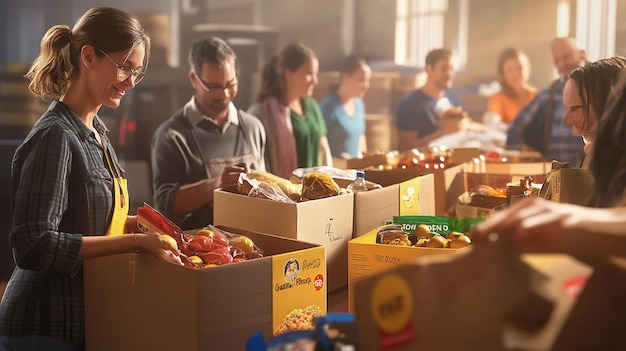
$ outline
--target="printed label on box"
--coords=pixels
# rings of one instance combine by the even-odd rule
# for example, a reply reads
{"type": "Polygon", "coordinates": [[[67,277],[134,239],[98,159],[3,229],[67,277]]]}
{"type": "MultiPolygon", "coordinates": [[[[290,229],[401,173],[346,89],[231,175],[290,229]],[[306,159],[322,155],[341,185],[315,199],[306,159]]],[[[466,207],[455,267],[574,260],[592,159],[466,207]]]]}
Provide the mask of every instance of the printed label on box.
{"type": "Polygon", "coordinates": [[[419,201],[420,182],[420,178],[414,178],[412,179],[401,183],[399,188],[400,192],[399,211],[401,216],[414,215],[418,215],[419,201]]]}
{"type": "Polygon", "coordinates": [[[274,335],[295,328],[306,328],[306,325],[296,325],[301,322],[308,322],[314,316],[326,314],[326,289],[322,289],[326,285],[325,269],[325,259],[319,255],[319,251],[311,250],[299,251],[297,256],[284,255],[272,256],[272,274],[273,292],[272,296],[273,310],[273,323],[274,335]]]}
{"type": "Polygon", "coordinates": [[[403,277],[397,274],[389,274],[381,277],[376,283],[372,291],[371,309],[374,320],[378,328],[380,339],[380,350],[389,350],[410,344],[416,340],[416,334],[412,323],[413,303],[413,295],[409,284],[403,277]]]}

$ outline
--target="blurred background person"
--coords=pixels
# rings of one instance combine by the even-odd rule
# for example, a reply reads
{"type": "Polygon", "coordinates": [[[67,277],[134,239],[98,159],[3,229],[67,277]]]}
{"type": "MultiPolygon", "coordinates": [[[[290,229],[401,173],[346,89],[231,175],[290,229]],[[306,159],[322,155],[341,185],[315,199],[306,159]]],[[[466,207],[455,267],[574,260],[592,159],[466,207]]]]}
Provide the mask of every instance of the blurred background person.
{"type": "Polygon", "coordinates": [[[252,169],[265,170],[264,152],[266,135],[263,125],[256,117],[236,108],[232,102],[238,91],[236,55],[224,40],[214,37],[195,40],[188,55],[190,81],[195,93],[187,103],[171,117],[160,125],[153,136],[151,157],[152,161],[154,198],[156,209],[184,229],[200,228],[213,223],[213,197],[215,189],[235,186],[240,174],[252,169]]]}
{"type": "Polygon", "coordinates": [[[11,175],[12,211],[12,229],[8,237],[16,265],[0,304],[0,350],[85,350],[85,326],[83,261],[114,254],[148,252],[157,257],[181,264],[177,250],[158,234],[121,234],[138,232],[136,216],[128,216],[128,193],[123,171],[107,134],[108,130],[98,114],[101,107],[118,108],[124,95],[143,79],[149,60],[150,39],[140,24],[123,11],[106,7],[96,7],[88,10],[73,26],[59,25],[52,26],[42,38],[40,52],[27,74],[30,81],[30,91],[43,99],[53,99],[47,111],[40,117],[14,155],[11,175]]]}
{"type": "Polygon", "coordinates": [[[577,166],[581,165],[584,155],[583,149],[584,144],[581,139],[573,134],[570,127],[564,123],[566,112],[563,105],[563,89],[566,79],[573,70],[585,64],[586,52],[579,48],[575,40],[569,37],[560,37],[552,40],[550,47],[554,65],[560,77],[554,81],[549,88],[541,91],[527,106],[522,109],[515,119],[509,126],[507,133],[506,148],[510,150],[531,150],[540,152],[547,161],[555,160],[577,166]]]}
{"type": "Polygon", "coordinates": [[[336,91],[323,99],[320,104],[328,132],[327,136],[332,156],[346,159],[360,157],[367,152],[366,131],[366,113],[363,98],[369,87],[369,82],[372,74],[371,69],[365,60],[354,55],[345,58],[340,68],[340,82],[336,91]]]}
{"type": "Polygon", "coordinates": [[[501,53],[498,59],[498,71],[500,90],[489,98],[486,111],[483,119],[485,124],[503,123],[507,125],[513,121],[521,109],[529,103],[537,94],[537,89],[528,83],[531,70],[531,65],[527,56],[520,50],[513,48],[508,48],[501,53]]]}
{"type": "Polygon", "coordinates": [[[595,138],[598,121],[603,115],[612,85],[620,73],[626,66],[626,58],[619,56],[601,59],[575,69],[568,78],[563,91],[563,103],[566,111],[565,124],[571,126],[574,134],[582,137],[585,145],[584,150],[586,155],[584,164],[586,165],[590,162],[592,144],[595,138]]]}
{"type": "Polygon", "coordinates": [[[447,111],[463,107],[460,98],[454,93],[450,91],[454,78],[455,68],[452,51],[445,48],[431,50],[427,55],[425,61],[425,69],[427,76],[425,85],[402,99],[398,105],[396,113],[396,126],[398,130],[398,140],[400,152],[411,149],[427,147],[430,141],[449,134],[455,133],[461,130],[461,118],[451,117],[440,118],[447,111]]]}
{"type": "Polygon", "coordinates": [[[268,171],[283,178],[289,178],[295,168],[306,168],[324,165],[332,165],[332,158],[326,135],[327,131],[323,116],[316,100],[311,97],[318,80],[319,62],[313,50],[306,45],[298,43],[286,46],[279,54],[266,63],[262,71],[260,89],[256,103],[249,107],[248,112],[258,117],[262,121],[267,133],[266,162],[268,171]]]}
{"type": "Polygon", "coordinates": [[[478,245],[488,240],[493,232],[502,235],[513,235],[518,248],[524,252],[543,253],[563,253],[586,259],[610,260],[614,256],[626,256],[626,237],[624,229],[626,225],[626,151],[626,71],[622,70],[618,81],[611,90],[604,113],[597,125],[597,131],[591,152],[592,156],[589,168],[594,178],[595,187],[593,204],[596,208],[553,202],[539,198],[533,198],[519,202],[504,211],[498,212],[476,227],[473,233],[473,240],[478,245]]]}

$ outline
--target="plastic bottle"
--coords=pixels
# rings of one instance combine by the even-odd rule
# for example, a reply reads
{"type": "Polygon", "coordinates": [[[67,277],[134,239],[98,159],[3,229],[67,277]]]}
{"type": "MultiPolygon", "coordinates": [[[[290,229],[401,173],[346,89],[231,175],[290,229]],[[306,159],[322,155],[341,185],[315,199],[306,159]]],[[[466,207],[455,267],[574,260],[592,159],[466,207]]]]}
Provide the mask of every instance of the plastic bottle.
{"type": "Polygon", "coordinates": [[[357,171],[356,174],[356,178],[353,182],[348,185],[347,190],[350,192],[355,193],[368,190],[365,180],[365,173],[361,171],[357,171]]]}

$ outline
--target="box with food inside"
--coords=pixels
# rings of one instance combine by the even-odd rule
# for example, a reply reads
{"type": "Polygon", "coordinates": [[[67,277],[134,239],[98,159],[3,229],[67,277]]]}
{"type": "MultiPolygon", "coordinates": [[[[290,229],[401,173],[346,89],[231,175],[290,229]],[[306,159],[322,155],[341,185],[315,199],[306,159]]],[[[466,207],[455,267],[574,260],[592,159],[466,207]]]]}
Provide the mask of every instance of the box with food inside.
{"type": "Polygon", "coordinates": [[[424,174],[433,174],[434,180],[435,215],[447,215],[451,206],[455,203],[456,199],[464,190],[464,181],[462,173],[468,165],[468,163],[461,163],[463,164],[454,165],[441,169],[426,170],[418,169],[371,169],[365,171],[365,177],[367,180],[381,184],[396,184],[406,180],[420,176],[424,174]]]}
{"type": "Polygon", "coordinates": [[[391,153],[387,155],[388,164],[366,169],[365,178],[370,181],[384,185],[397,184],[424,174],[434,174],[435,215],[448,215],[457,198],[464,190],[464,179],[462,175],[471,166],[474,159],[480,155],[479,149],[474,148],[447,149],[443,148],[432,148],[428,150],[411,149],[400,153],[391,153]]]}
{"type": "Polygon", "coordinates": [[[214,224],[241,229],[271,234],[326,246],[326,263],[329,273],[327,285],[329,292],[347,285],[347,242],[352,238],[354,201],[353,194],[349,193],[306,201],[296,202],[286,202],[254,197],[240,194],[236,189],[219,189],[214,192],[214,224]]]}
{"type": "MultiPolygon", "coordinates": [[[[434,178],[434,174],[424,174],[417,176],[409,172],[399,175],[408,177],[406,179],[401,177],[393,180],[402,180],[398,183],[388,182],[381,182],[382,188],[354,194],[355,199],[354,208],[354,225],[353,238],[368,232],[382,225],[388,220],[394,216],[405,215],[435,215],[435,201],[434,178]]],[[[386,180],[382,178],[378,180],[386,180]]]]}
{"type": "MultiPolygon", "coordinates": [[[[512,235],[482,245],[480,250],[469,247],[454,255],[424,256],[355,283],[354,301],[356,326],[355,333],[360,336],[360,350],[549,350],[571,350],[587,344],[592,350],[599,342],[606,347],[611,341],[589,339],[589,329],[595,335],[610,335],[596,332],[606,328],[604,316],[599,319],[589,303],[577,317],[575,305],[578,293],[583,288],[590,273],[590,267],[564,255],[521,255],[512,249],[512,235]],[[559,348],[559,339],[576,339],[559,348]],[[567,331],[568,324],[578,332],[562,335],[562,331],[567,331]],[[575,324],[566,321],[576,316],[575,324]]],[[[608,304],[601,298],[601,311],[606,313],[608,304]]]]}
{"type": "Polygon", "coordinates": [[[483,173],[519,175],[544,175],[550,171],[551,163],[549,162],[486,162],[483,173]]]}
{"type": "MultiPolygon", "coordinates": [[[[412,234],[402,229],[402,224],[394,224],[379,227],[350,241],[348,245],[349,266],[348,277],[348,290],[349,310],[354,313],[354,289],[355,283],[379,273],[405,264],[418,257],[433,255],[450,255],[461,251],[471,243],[469,233],[454,232],[450,235],[449,226],[445,236],[435,235],[428,225],[417,225],[412,234]]],[[[431,217],[441,219],[446,217],[431,217]]]]}
{"type": "Polygon", "coordinates": [[[312,316],[326,314],[326,271],[324,247],[287,238],[229,228],[219,227],[223,230],[250,238],[265,256],[240,262],[194,269],[169,263],[146,254],[126,254],[110,256],[84,261],[85,291],[86,345],[88,350],[245,350],[247,337],[259,332],[270,335],[297,327],[307,328],[312,316]]]}

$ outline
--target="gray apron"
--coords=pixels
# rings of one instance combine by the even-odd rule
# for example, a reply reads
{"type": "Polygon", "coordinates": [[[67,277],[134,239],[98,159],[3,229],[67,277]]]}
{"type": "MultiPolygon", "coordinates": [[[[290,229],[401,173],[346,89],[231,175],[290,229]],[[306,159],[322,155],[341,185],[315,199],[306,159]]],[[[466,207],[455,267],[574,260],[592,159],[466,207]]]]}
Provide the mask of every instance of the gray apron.
{"type": "Polygon", "coordinates": [[[189,120],[185,118],[190,129],[193,140],[202,158],[207,178],[210,179],[220,177],[225,167],[241,164],[244,164],[251,169],[258,169],[257,160],[258,151],[247,134],[240,112],[238,109],[237,113],[239,125],[237,127],[242,134],[251,152],[240,156],[224,157],[207,159],[207,158],[199,142],[195,132],[194,127],[189,120]]]}

